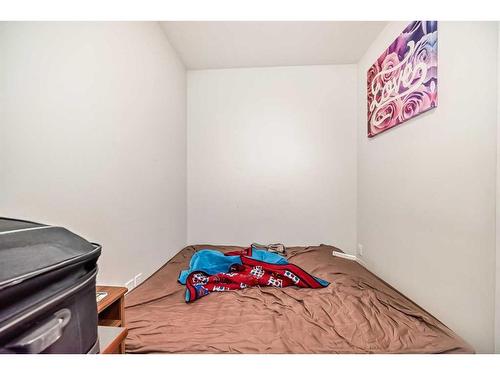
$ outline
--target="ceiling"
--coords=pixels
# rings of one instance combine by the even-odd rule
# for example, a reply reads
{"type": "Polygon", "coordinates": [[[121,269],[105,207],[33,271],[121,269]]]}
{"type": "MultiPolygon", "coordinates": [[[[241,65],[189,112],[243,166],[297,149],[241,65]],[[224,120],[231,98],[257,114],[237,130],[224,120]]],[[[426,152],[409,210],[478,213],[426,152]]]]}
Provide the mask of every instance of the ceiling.
{"type": "Polygon", "coordinates": [[[249,67],[303,65],[339,64],[356,63],[362,56],[370,44],[386,24],[386,22],[350,21],[183,21],[161,22],[170,42],[181,58],[188,69],[211,69],[249,67]]]}

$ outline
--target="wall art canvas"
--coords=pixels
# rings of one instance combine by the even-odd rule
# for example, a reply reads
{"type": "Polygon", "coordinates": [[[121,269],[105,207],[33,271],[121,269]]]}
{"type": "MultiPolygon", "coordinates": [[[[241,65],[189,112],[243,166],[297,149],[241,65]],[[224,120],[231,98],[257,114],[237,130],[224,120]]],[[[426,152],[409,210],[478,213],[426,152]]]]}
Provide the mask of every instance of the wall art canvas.
{"type": "Polygon", "coordinates": [[[373,137],[437,106],[437,74],[438,52],[437,21],[414,21],[408,25],[392,44],[384,52],[369,69],[367,73],[368,130],[368,137],[373,137]]]}

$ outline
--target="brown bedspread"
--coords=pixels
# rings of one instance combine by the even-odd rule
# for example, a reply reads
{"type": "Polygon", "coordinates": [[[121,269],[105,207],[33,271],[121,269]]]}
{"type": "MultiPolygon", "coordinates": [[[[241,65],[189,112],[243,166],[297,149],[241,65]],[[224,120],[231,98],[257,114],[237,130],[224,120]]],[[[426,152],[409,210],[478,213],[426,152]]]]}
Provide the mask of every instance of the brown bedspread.
{"type": "Polygon", "coordinates": [[[131,353],[373,353],[472,353],[473,349],[452,331],[364,268],[356,262],[332,256],[333,247],[324,245],[319,246],[287,248],[287,254],[290,262],[319,277],[332,283],[325,289],[271,288],[253,288],[235,291],[215,293],[191,304],[184,303],[185,286],[178,284],[177,279],[180,270],[187,268],[192,253],[203,248],[216,248],[225,252],[242,248],[226,246],[187,246],[150,278],[126,296],[126,322],[129,332],[126,342],[126,352],[131,353]]]}

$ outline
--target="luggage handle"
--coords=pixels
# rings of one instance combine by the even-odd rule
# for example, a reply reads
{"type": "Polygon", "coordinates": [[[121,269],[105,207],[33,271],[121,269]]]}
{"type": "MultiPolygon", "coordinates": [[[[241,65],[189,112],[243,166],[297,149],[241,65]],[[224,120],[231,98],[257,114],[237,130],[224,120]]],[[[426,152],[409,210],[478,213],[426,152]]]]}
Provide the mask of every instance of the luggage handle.
{"type": "Polygon", "coordinates": [[[34,354],[42,352],[57,341],[62,335],[64,329],[71,319],[71,311],[67,307],[56,312],[49,320],[45,321],[42,325],[38,326],[13,342],[9,343],[5,348],[17,353],[25,353],[34,354]]]}

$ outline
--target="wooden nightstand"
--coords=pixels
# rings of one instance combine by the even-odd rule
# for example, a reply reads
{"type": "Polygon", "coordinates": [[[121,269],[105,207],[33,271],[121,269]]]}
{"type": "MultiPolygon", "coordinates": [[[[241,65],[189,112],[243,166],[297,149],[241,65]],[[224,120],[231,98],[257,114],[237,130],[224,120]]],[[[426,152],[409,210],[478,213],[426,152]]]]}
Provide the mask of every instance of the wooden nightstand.
{"type": "Polygon", "coordinates": [[[97,303],[98,321],[98,331],[101,349],[101,353],[125,353],[124,343],[127,333],[125,326],[124,303],[124,296],[128,288],[109,286],[96,286],[96,292],[106,292],[108,295],[97,303]]]}
{"type": "Polygon", "coordinates": [[[99,325],[106,326],[123,327],[125,326],[124,307],[124,296],[127,291],[127,288],[110,286],[96,286],[96,292],[105,292],[109,294],[97,303],[97,309],[98,313],[99,325]]]}

